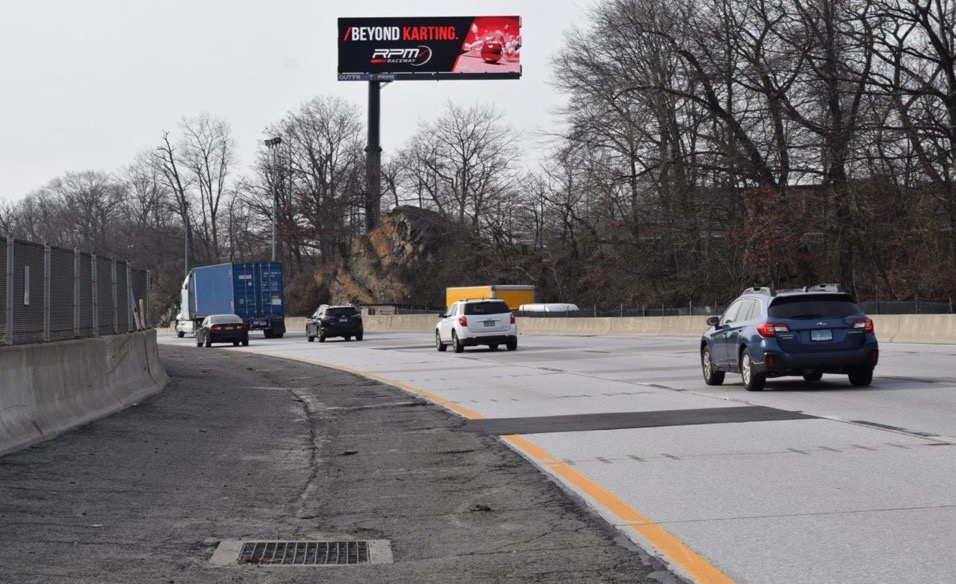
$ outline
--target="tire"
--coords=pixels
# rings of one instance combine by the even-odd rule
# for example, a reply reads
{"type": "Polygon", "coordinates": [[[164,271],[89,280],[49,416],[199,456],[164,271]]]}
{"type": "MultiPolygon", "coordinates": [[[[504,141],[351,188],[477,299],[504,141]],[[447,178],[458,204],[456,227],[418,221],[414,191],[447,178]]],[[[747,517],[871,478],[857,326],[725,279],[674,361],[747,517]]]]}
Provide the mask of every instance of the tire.
{"type": "Polygon", "coordinates": [[[248,346],[249,344],[249,343],[248,339],[246,339],[241,342],[242,346],[248,346]]]}
{"type": "Polygon", "coordinates": [[[240,342],[240,341],[237,340],[232,342],[232,345],[235,347],[239,346],[240,342]]]}
{"type": "Polygon", "coordinates": [[[277,338],[281,339],[283,337],[284,333],[275,333],[273,336],[273,338],[277,338]]]}
{"type": "Polygon", "coordinates": [[[499,345],[497,344],[490,344],[489,347],[491,351],[497,351],[499,347],[499,345]]]}
{"type": "Polygon", "coordinates": [[[177,337],[179,338],[183,338],[185,335],[186,334],[182,331],[178,331],[177,333],[177,337]]]}
{"type": "Polygon", "coordinates": [[[349,335],[345,335],[344,338],[345,341],[351,341],[351,338],[353,338],[349,335]]]}
{"type": "Polygon", "coordinates": [[[311,335],[307,335],[307,341],[311,343],[312,342],[314,342],[315,338],[315,336],[311,335]]]}
{"type": "Polygon", "coordinates": [[[720,385],[724,382],[725,376],[725,372],[717,370],[713,362],[711,351],[709,346],[705,346],[701,353],[701,362],[704,381],[708,385],[720,385]]]}
{"type": "Polygon", "coordinates": [[[849,380],[852,385],[858,387],[864,387],[871,384],[873,377],[873,369],[864,367],[851,370],[848,375],[849,380]]]}
{"type": "Polygon", "coordinates": [[[356,341],[362,341],[363,339],[364,334],[362,331],[355,336],[356,341]]]}
{"type": "Polygon", "coordinates": [[[510,340],[506,342],[506,347],[508,351],[514,351],[516,350],[518,345],[517,340],[510,340]]]}
{"type": "Polygon", "coordinates": [[[823,375],[822,371],[812,370],[803,374],[804,381],[813,382],[820,381],[823,375]]]}
{"type": "Polygon", "coordinates": [[[452,335],[452,343],[455,353],[461,353],[464,351],[464,347],[460,341],[456,333],[453,330],[452,335]]]}
{"type": "Polygon", "coordinates": [[[436,349],[440,352],[445,352],[447,349],[447,345],[441,341],[440,335],[438,331],[436,331],[435,336],[436,349]]]}
{"type": "Polygon", "coordinates": [[[320,333],[318,339],[320,343],[322,343],[326,342],[326,336],[322,333],[320,333]]]}
{"type": "Polygon", "coordinates": [[[740,366],[743,384],[747,391],[761,391],[765,388],[766,377],[764,374],[760,374],[753,371],[753,361],[750,356],[749,351],[745,348],[741,355],[740,366]]]}
{"type": "Polygon", "coordinates": [[[264,338],[269,339],[273,338],[272,337],[272,335],[271,330],[267,329],[264,329],[263,332],[264,338]]]}

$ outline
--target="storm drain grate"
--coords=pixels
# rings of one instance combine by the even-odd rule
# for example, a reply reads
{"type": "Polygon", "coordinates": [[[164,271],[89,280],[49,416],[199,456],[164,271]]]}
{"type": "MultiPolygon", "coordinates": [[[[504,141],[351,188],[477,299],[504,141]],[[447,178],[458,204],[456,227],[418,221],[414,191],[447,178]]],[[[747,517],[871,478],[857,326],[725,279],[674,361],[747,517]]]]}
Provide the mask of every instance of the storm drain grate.
{"type": "Polygon", "coordinates": [[[303,566],[326,565],[348,565],[370,563],[369,544],[365,541],[341,541],[337,542],[321,541],[260,541],[256,542],[244,542],[238,556],[237,563],[242,564],[273,565],[299,565],[303,566]]]}

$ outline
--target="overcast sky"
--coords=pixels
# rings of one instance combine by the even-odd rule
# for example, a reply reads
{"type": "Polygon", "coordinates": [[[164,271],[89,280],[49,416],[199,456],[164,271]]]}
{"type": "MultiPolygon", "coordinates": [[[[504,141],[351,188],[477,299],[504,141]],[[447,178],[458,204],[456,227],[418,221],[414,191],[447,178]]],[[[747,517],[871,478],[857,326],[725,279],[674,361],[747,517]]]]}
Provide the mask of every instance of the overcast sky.
{"type": "Polygon", "coordinates": [[[178,136],[178,123],[183,116],[194,117],[203,111],[226,120],[231,126],[241,159],[239,171],[245,174],[267,125],[279,121],[287,112],[318,95],[338,95],[366,110],[367,82],[337,82],[337,17],[518,15],[522,17],[522,80],[395,82],[382,91],[382,142],[386,158],[415,131],[418,120],[440,114],[448,100],[465,106],[494,103],[510,127],[523,133],[529,152],[535,132],[553,124],[552,113],[563,101],[551,88],[550,58],[562,47],[563,34],[574,24],[581,24],[596,0],[430,1],[426,0],[333,2],[328,0],[123,0],[28,0],[4,3],[0,53],[0,199],[13,202],[69,171],[120,171],[140,151],[157,146],[165,129],[178,136]]]}

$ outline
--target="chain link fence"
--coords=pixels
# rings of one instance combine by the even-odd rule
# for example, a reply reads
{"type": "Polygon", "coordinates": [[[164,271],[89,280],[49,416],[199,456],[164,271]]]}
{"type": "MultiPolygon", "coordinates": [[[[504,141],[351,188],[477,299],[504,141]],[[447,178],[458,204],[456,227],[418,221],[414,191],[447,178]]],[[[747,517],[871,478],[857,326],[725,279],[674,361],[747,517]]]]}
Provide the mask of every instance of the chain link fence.
{"type": "Polygon", "coordinates": [[[0,272],[4,277],[0,292],[0,345],[29,344],[125,333],[145,328],[150,321],[149,310],[150,271],[133,269],[128,261],[105,258],[78,250],[70,250],[17,240],[8,235],[5,250],[0,251],[0,272]]]}

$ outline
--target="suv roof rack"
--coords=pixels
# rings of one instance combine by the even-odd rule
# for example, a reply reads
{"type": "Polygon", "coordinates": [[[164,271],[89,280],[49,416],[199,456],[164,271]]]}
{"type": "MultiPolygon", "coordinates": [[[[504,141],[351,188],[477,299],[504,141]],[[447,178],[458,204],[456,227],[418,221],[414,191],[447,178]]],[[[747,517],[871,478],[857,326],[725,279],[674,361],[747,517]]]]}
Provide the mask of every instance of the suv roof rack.
{"type": "Polygon", "coordinates": [[[750,288],[746,289],[743,293],[753,293],[766,294],[770,296],[776,296],[777,292],[774,288],[767,286],[757,286],[750,288]]]}
{"type": "Polygon", "coordinates": [[[836,283],[821,283],[813,286],[805,286],[803,289],[804,292],[816,291],[848,293],[847,289],[842,284],[836,283]]]}

